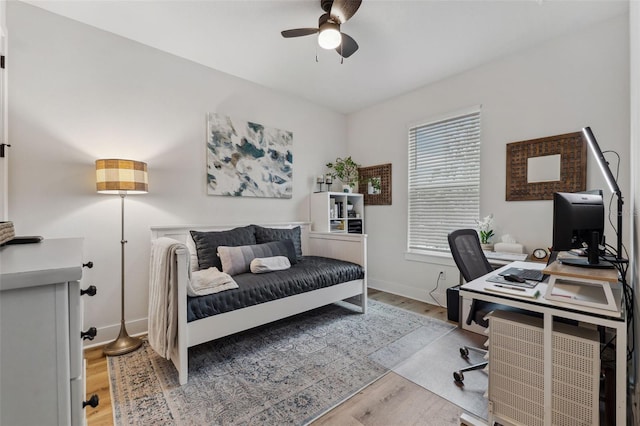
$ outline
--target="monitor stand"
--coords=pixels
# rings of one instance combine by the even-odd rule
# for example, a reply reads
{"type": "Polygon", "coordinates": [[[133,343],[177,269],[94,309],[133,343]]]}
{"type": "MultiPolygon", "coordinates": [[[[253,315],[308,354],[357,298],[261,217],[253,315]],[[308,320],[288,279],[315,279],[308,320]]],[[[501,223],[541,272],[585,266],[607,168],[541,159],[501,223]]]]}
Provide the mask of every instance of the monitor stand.
{"type": "Polygon", "coordinates": [[[576,258],[562,259],[560,262],[565,265],[572,266],[582,267],[586,268],[605,269],[611,269],[615,267],[611,262],[607,261],[600,261],[597,263],[589,263],[588,258],[584,257],[576,258]]]}
{"type": "Polygon", "coordinates": [[[562,264],[586,268],[606,269],[610,269],[615,267],[611,262],[600,260],[600,234],[596,231],[592,231],[587,252],[587,257],[562,259],[562,264]]]}

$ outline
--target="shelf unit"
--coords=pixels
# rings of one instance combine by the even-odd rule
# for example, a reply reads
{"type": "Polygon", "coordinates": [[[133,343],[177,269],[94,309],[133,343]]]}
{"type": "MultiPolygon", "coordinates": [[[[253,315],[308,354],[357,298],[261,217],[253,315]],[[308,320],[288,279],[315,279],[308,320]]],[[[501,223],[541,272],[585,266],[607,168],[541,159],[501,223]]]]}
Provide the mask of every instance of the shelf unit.
{"type": "Polygon", "coordinates": [[[363,194],[354,193],[332,192],[319,192],[311,194],[310,199],[310,215],[313,231],[322,232],[345,233],[349,233],[364,234],[364,199],[363,194]]]}

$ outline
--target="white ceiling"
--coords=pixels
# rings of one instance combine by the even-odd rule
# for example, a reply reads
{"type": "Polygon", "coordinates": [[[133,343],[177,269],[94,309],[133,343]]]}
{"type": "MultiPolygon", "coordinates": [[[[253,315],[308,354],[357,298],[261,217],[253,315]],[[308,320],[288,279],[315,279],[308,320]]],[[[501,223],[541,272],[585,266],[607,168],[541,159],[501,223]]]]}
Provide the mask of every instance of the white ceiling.
{"type": "Polygon", "coordinates": [[[349,113],[544,41],[628,12],[628,0],[512,0],[508,1],[476,0],[472,1],[432,0],[364,0],[358,12],[342,26],[342,31],[352,36],[361,48],[341,65],[338,53],[317,48],[317,35],[284,40],[280,30],[315,26],[322,11],[319,0],[229,0],[25,0],[31,4],[213,68],[280,91],[299,96],[343,113],[349,113]]]}

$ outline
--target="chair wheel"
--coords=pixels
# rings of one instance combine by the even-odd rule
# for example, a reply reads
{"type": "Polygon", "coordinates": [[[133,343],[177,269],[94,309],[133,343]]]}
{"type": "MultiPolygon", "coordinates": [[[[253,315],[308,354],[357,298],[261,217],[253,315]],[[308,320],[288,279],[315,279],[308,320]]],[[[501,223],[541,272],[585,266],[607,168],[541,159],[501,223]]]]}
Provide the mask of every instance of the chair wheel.
{"type": "Polygon", "coordinates": [[[453,374],[454,380],[459,383],[462,383],[464,379],[464,377],[463,373],[459,371],[454,371],[453,374]]]}
{"type": "Polygon", "coordinates": [[[463,347],[458,350],[460,350],[460,354],[463,358],[467,359],[469,354],[469,350],[465,347],[463,347]]]}

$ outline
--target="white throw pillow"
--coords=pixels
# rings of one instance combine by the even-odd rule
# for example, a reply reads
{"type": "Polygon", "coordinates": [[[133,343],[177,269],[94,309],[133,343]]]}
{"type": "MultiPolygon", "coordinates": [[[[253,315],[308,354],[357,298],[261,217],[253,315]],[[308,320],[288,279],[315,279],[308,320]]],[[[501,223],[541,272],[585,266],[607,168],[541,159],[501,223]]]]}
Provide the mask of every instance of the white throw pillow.
{"type": "Polygon", "coordinates": [[[270,272],[289,269],[291,266],[289,259],[285,256],[275,256],[271,257],[261,258],[256,258],[251,261],[250,266],[250,271],[255,274],[270,272]]]}

